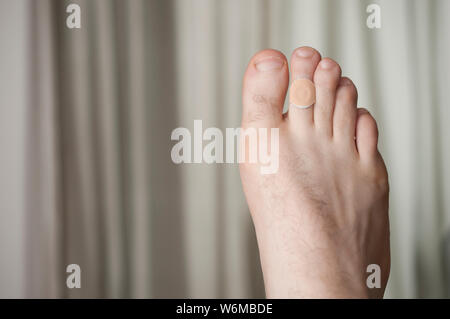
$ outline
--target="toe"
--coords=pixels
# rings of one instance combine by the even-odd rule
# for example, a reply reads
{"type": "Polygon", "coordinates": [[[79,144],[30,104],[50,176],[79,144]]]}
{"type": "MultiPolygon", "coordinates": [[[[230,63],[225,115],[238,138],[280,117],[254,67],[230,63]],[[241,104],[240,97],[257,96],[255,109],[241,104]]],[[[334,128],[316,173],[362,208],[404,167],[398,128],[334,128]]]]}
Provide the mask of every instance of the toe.
{"type": "Polygon", "coordinates": [[[282,119],[282,110],[289,80],[289,76],[287,60],[281,52],[269,49],[261,51],[254,55],[249,64],[245,73],[243,81],[243,104],[242,127],[252,126],[257,127],[270,127],[277,126],[282,119]]]}
{"type": "Polygon", "coordinates": [[[364,160],[368,160],[375,157],[377,153],[377,149],[378,133],[377,125],[375,120],[366,109],[361,108],[357,109],[356,134],[356,143],[357,147],[360,157],[364,160]]]}
{"type": "Polygon", "coordinates": [[[341,72],[340,66],[334,61],[328,58],[324,58],[320,62],[314,74],[314,81],[316,89],[316,103],[314,107],[314,123],[317,130],[328,136],[332,136],[333,113],[337,86],[340,80],[341,72]]]}
{"type": "MultiPolygon", "coordinates": [[[[298,47],[293,53],[291,59],[291,71],[292,81],[299,79],[307,79],[313,81],[314,72],[321,58],[320,53],[314,49],[309,47],[298,47]]],[[[289,121],[294,124],[294,127],[298,125],[312,125],[313,121],[313,107],[305,109],[299,109],[294,107],[290,107],[288,115],[289,121]]]]}
{"type": "Polygon", "coordinates": [[[356,120],[357,92],[356,88],[350,78],[342,77],[339,82],[336,92],[336,98],[333,119],[333,137],[340,141],[342,141],[347,145],[354,147],[354,141],[356,120]]]}

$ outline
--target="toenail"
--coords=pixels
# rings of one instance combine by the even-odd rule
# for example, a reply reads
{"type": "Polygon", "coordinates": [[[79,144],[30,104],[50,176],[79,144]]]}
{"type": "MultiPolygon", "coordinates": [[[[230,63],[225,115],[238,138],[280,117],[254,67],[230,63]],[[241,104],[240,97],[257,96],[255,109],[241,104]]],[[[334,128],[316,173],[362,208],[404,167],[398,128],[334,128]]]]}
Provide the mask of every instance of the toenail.
{"type": "Polygon", "coordinates": [[[312,49],[305,47],[303,47],[296,50],[296,55],[300,57],[307,58],[311,57],[313,54],[314,53],[312,49]]]}
{"type": "Polygon", "coordinates": [[[281,69],[284,64],[284,60],[281,59],[277,57],[271,56],[270,57],[266,57],[259,60],[255,62],[255,65],[258,71],[269,71],[274,70],[281,69]]]}
{"type": "Polygon", "coordinates": [[[363,108],[361,108],[359,109],[362,114],[370,114],[370,113],[367,109],[363,108]]]}
{"type": "Polygon", "coordinates": [[[325,59],[323,59],[320,63],[320,67],[324,69],[329,69],[333,67],[335,63],[333,61],[325,59]]]}
{"type": "Polygon", "coordinates": [[[352,84],[351,80],[350,80],[347,78],[341,78],[339,85],[342,86],[347,86],[352,84]]]}

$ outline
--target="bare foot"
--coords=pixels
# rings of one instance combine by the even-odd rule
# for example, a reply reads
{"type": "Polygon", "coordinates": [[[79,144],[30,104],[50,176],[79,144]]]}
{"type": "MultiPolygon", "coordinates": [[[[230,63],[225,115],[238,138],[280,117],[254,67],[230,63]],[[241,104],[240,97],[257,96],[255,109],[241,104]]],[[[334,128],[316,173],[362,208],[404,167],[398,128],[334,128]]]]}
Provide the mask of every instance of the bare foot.
{"type": "Polygon", "coordinates": [[[283,54],[274,50],[265,50],[258,53],[252,58],[244,75],[243,88],[243,108],[242,127],[279,128],[279,171],[274,175],[261,175],[258,164],[242,163],[240,169],[243,186],[257,234],[267,298],[294,298],[298,297],[315,298],[345,298],[382,297],[388,280],[390,265],[388,204],[388,176],[383,160],[377,148],[378,132],[376,122],[366,110],[357,108],[357,91],[351,80],[341,76],[340,66],[331,59],[321,57],[317,51],[308,47],[302,47],[295,50],[291,58],[291,79],[307,78],[314,82],[316,90],[316,102],[311,108],[301,109],[291,106],[288,113],[283,115],[282,110],[289,83],[288,62],[283,54]],[[381,268],[381,288],[368,288],[366,284],[368,264],[378,264],[381,268]]]}

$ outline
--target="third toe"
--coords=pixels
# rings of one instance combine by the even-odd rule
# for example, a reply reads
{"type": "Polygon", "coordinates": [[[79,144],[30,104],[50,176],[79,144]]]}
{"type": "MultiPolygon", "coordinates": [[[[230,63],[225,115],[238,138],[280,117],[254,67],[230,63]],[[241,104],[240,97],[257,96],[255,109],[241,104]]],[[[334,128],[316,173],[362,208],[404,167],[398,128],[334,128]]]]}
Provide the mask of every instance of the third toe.
{"type": "Polygon", "coordinates": [[[355,129],[357,109],[357,91],[355,86],[351,80],[346,77],[341,77],[336,93],[336,99],[333,120],[333,137],[345,142],[346,144],[354,146],[355,129]]]}
{"type": "Polygon", "coordinates": [[[317,130],[328,136],[333,134],[332,126],[333,122],[333,115],[335,103],[336,90],[341,76],[341,68],[336,62],[328,58],[324,58],[318,65],[314,74],[314,80],[316,91],[316,102],[314,108],[314,124],[317,130]]]}

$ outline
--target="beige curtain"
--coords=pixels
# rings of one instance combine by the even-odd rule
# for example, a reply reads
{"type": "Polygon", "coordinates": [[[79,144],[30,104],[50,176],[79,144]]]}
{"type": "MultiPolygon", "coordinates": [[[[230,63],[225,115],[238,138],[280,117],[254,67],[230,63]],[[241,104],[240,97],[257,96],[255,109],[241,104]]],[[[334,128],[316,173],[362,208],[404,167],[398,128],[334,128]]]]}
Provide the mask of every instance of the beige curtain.
{"type": "MultiPolygon", "coordinates": [[[[6,177],[21,169],[24,188],[14,188],[24,205],[3,205],[1,230],[6,232],[0,245],[2,257],[11,251],[21,252],[21,258],[3,259],[0,264],[3,269],[15,269],[16,280],[9,280],[1,273],[0,295],[19,297],[263,297],[264,293],[255,237],[240,184],[237,165],[173,164],[170,157],[172,129],[181,126],[193,129],[193,120],[202,119],[204,127],[238,127],[240,123],[241,78],[251,54],[271,46],[289,55],[296,46],[309,45],[339,62],[345,75],[353,79],[359,89],[359,104],[368,108],[378,121],[381,134],[380,145],[390,173],[392,270],[386,297],[449,297],[450,224],[450,126],[449,90],[450,76],[450,1],[368,0],[364,1],[300,0],[172,0],[158,1],[130,0],[12,1],[2,0],[0,20],[11,22],[2,29],[2,40],[9,25],[24,31],[24,56],[11,56],[11,61],[24,62],[27,77],[22,92],[27,99],[24,115],[16,114],[17,120],[25,116],[23,153],[14,153],[25,162],[20,167],[1,165],[6,177]],[[82,13],[82,29],[72,30],[65,27],[66,5],[78,2],[82,13]],[[82,270],[82,289],[67,289],[65,266],[78,263],[82,270]],[[381,5],[382,28],[368,29],[366,8],[371,2],[381,5]],[[24,18],[22,23],[6,18],[12,7],[24,18]],[[22,215],[13,226],[7,222],[22,215]]],[[[2,150],[8,151],[13,142],[4,140],[2,150]]],[[[2,115],[8,106],[2,104],[2,115]]]]}

